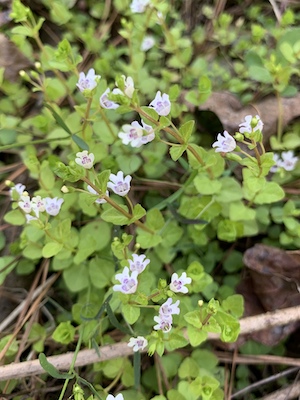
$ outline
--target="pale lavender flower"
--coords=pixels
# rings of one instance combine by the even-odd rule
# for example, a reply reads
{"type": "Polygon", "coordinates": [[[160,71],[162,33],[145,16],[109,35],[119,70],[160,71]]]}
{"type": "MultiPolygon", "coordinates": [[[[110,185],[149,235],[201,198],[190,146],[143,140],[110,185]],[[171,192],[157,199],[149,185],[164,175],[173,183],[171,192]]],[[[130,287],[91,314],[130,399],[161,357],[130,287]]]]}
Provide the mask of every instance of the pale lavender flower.
{"type": "Polygon", "coordinates": [[[145,52],[151,49],[155,44],[155,40],[153,36],[145,36],[141,44],[140,49],[140,50],[145,52]]]}
{"type": "Polygon", "coordinates": [[[20,198],[20,201],[18,203],[19,207],[26,213],[29,214],[32,210],[32,206],[30,197],[27,192],[23,192],[23,193],[20,198]]]}
{"type": "MultiPolygon", "coordinates": [[[[103,204],[107,202],[104,198],[99,197],[99,198],[95,200],[95,203],[99,204],[103,204]]],[[[98,193],[89,185],[88,184],[87,189],[90,193],[95,195],[99,195],[99,193],[98,193]]],[[[109,196],[109,192],[107,190],[106,192],[106,196],[109,196]]]]}
{"type": "MultiPolygon", "coordinates": [[[[125,75],[122,75],[122,77],[124,81],[124,93],[127,97],[132,98],[135,89],[134,86],[134,82],[132,78],[133,77],[127,76],[129,77],[125,77],[125,75]]],[[[115,90],[117,89],[114,89],[113,93],[115,93],[115,90]]]]}
{"type": "Polygon", "coordinates": [[[278,171],[279,167],[280,156],[279,155],[274,153],[273,155],[273,159],[275,163],[275,165],[274,165],[270,168],[270,172],[274,173],[278,171]]]}
{"type": "Polygon", "coordinates": [[[180,312],[179,305],[180,301],[178,299],[173,305],[172,302],[172,298],[168,298],[168,300],[160,306],[159,313],[159,315],[165,318],[167,318],[173,315],[174,314],[178,314],[179,316],[180,312]]]}
{"type": "Polygon", "coordinates": [[[29,222],[34,220],[38,220],[38,218],[33,216],[29,214],[25,214],[26,222],[29,223],[29,222]]]}
{"type": "Polygon", "coordinates": [[[132,178],[129,174],[124,179],[124,175],[122,171],[118,171],[117,175],[112,174],[111,173],[109,178],[110,180],[107,185],[108,188],[112,189],[114,193],[119,195],[122,196],[126,196],[128,193],[130,189],[130,182],[132,178]]]}
{"type": "MultiPolygon", "coordinates": [[[[109,100],[108,95],[110,93],[110,89],[108,87],[105,92],[101,95],[100,100],[100,104],[103,108],[108,109],[115,109],[119,107],[119,104],[111,100],[109,100]]],[[[112,93],[115,94],[122,94],[121,90],[120,93],[117,91],[115,91],[120,89],[114,89],[112,93]]]]}
{"type": "Polygon", "coordinates": [[[257,114],[254,118],[252,115],[247,115],[245,118],[245,122],[239,124],[240,129],[239,130],[240,133],[248,133],[255,132],[259,130],[262,131],[264,125],[259,116],[257,114]]]}
{"type": "Polygon", "coordinates": [[[32,210],[33,210],[37,217],[39,217],[39,213],[45,211],[45,200],[40,197],[42,196],[35,196],[37,197],[33,197],[31,201],[32,210]]]}
{"type": "Polygon", "coordinates": [[[119,132],[118,136],[122,141],[122,143],[126,145],[130,144],[133,147],[138,148],[147,143],[151,142],[155,137],[154,131],[152,127],[144,123],[142,119],[142,127],[138,121],[133,121],[130,125],[128,124],[122,126],[123,131],[119,132]],[[147,135],[143,135],[144,131],[148,133],[147,135]]]}
{"type": "Polygon", "coordinates": [[[142,336],[138,336],[137,338],[133,338],[135,337],[130,338],[128,345],[130,347],[132,347],[134,352],[137,352],[141,350],[144,350],[148,344],[148,343],[147,339],[142,336]]]}
{"type": "Polygon", "coordinates": [[[45,203],[45,210],[49,215],[54,216],[58,215],[59,212],[61,208],[61,206],[64,201],[64,199],[56,197],[54,198],[50,198],[48,197],[44,199],[45,203]]]}
{"type": "Polygon", "coordinates": [[[287,171],[291,171],[294,170],[295,167],[297,162],[298,162],[298,157],[294,156],[294,155],[293,151],[289,151],[285,152],[282,152],[281,156],[283,160],[279,160],[277,163],[279,167],[281,167],[287,171]]]}
{"type": "Polygon", "coordinates": [[[188,293],[188,289],[184,286],[187,284],[190,284],[192,280],[189,276],[188,278],[186,272],[183,272],[181,276],[179,278],[177,273],[173,273],[171,278],[170,289],[172,291],[176,293],[188,293]]]}
{"type": "Polygon", "coordinates": [[[150,0],[133,0],[130,6],[132,12],[135,13],[143,13],[146,9],[150,2],[150,0]]]}
{"type": "Polygon", "coordinates": [[[120,393],[116,396],[114,396],[110,394],[106,397],[106,400],[124,400],[124,398],[122,394],[120,393]]]}
{"type": "Polygon", "coordinates": [[[225,153],[233,151],[236,147],[236,142],[234,138],[225,130],[223,134],[225,136],[221,136],[223,135],[219,133],[217,136],[217,141],[212,144],[212,147],[216,148],[215,151],[217,152],[221,152],[225,153]]]}
{"type": "Polygon", "coordinates": [[[114,285],[112,290],[121,292],[125,294],[131,294],[136,292],[137,286],[138,285],[137,276],[138,275],[137,271],[133,271],[130,277],[129,268],[125,267],[122,273],[117,274],[115,275],[115,279],[119,281],[121,283],[118,285],[114,285]]]}
{"type": "Polygon", "coordinates": [[[172,328],[172,317],[170,318],[165,318],[159,315],[154,317],[154,321],[158,324],[153,327],[154,330],[161,330],[165,333],[170,332],[170,331],[172,328]]]}
{"type": "Polygon", "coordinates": [[[150,262],[150,260],[145,258],[147,257],[143,254],[142,255],[132,254],[132,256],[133,260],[128,260],[130,265],[130,270],[133,271],[137,271],[139,275],[141,273],[142,273],[150,262]]]}
{"type": "Polygon", "coordinates": [[[26,186],[20,183],[17,183],[15,186],[10,189],[9,193],[11,198],[15,200],[19,199],[22,195],[26,188],[26,186]]]}
{"type": "Polygon", "coordinates": [[[171,107],[171,103],[169,99],[169,95],[164,93],[162,95],[160,91],[157,91],[156,95],[154,99],[149,105],[150,107],[154,108],[158,115],[159,114],[161,116],[166,116],[170,113],[171,107]]]}
{"type": "Polygon", "coordinates": [[[87,152],[89,151],[85,150],[84,151],[76,153],[76,157],[75,162],[86,169],[91,169],[93,166],[94,159],[95,157],[93,153],[89,153],[87,152]]]}
{"type": "Polygon", "coordinates": [[[91,70],[90,68],[86,76],[84,72],[80,72],[79,77],[78,83],[76,85],[82,93],[85,90],[90,90],[94,89],[97,85],[98,80],[102,77],[99,75],[95,75],[95,70],[92,68],[91,70]]]}

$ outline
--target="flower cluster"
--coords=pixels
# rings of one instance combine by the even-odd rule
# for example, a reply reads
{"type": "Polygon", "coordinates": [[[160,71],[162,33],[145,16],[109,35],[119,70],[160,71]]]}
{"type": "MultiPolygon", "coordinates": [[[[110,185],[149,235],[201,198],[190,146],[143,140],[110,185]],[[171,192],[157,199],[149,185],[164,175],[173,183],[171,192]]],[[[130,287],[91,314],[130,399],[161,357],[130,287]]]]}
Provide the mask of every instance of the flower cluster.
{"type": "Polygon", "coordinates": [[[133,348],[133,351],[136,352],[144,350],[148,344],[148,343],[147,339],[142,336],[138,336],[137,338],[132,337],[129,341],[128,346],[133,348]]]}
{"type": "Polygon", "coordinates": [[[118,137],[122,140],[122,143],[126,145],[130,144],[133,147],[139,148],[139,147],[154,140],[155,136],[153,128],[149,125],[145,124],[143,120],[141,126],[137,121],[133,121],[130,125],[128,124],[122,126],[122,131],[118,133],[118,137]],[[143,135],[145,131],[146,135],[143,135]]]}
{"type": "Polygon", "coordinates": [[[100,100],[100,104],[102,108],[109,109],[116,109],[121,105],[114,101],[110,100],[108,96],[111,92],[113,95],[118,95],[125,96],[131,99],[133,95],[135,89],[134,86],[134,82],[132,78],[131,77],[127,77],[127,78],[123,75],[120,77],[123,79],[122,86],[122,90],[119,88],[117,83],[116,82],[116,86],[118,86],[111,91],[108,87],[105,92],[101,95],[100,100]]]}
{"type": "Polygon", "coordinates": [[[254,118],[252,115],[248,115],[245,117],[245,121],[240,124],[239,125],[239,132],[243,134],[247,133],[250,134],[254,132],[260,131],[261,132],[263,128],[263,124],[264,125],[259,116],[257,114],[254,118]]]}
{"type": "Polygon", "coordinates": [[[172,305],[172,298],[168,298],[168,300],[160,306],[159,311],[159,315],[154,317],[154,321],[157,323],[154,327],[154,330],[161,330],[165,333],[169,332],[172,328],[173,316],[175,314],[179,315],[180,313],[179,305],[180,301],[178,300],[174,303],[172,305]]]}
{"type": "Polygon", "coordinates": [[[147,260],[145,255],[139,255],[133,254],[132,256],[133,260],[128,260],[130,266],[124,268],[122,273],[116,274],[115,279],[121,283],[118,285],[114,285],[113,288],[114,291],[119,291],[125,294],[131,294],[136,292],[137,287],[138,283],[137,276],[144,271],[147,266],[151,261],[148,258],[147,260]]]}
{"type": "Polygon", "coordinates": [[[281,157],[277,154],[274,154],[273,158],[275,162],[275,166],[271,167],[270,172],[276,172],[281,168],[282,168],[287,171],[291,171],[295,169],[296,164],[298,161],[298,157],[294,156],[294,155],[293,151],[288,151],[286,152],[282,152],[281,157]]]}
{"type": "Polygon", "coordinates": [[[58,197],[52,198],[49,197],[43,198],[41,196],[37,196],[30,198],[28,192],[24,190],[26,189],[25,185],[19,183],[10,189],[10,193],[11,199],[17,201],[19,207],[24,211],[27,222],[38,219],[41,213],[45,212],[51,216],[55,216],[59,213],[61,206],[64,201],[63,199],[58,197]]]}

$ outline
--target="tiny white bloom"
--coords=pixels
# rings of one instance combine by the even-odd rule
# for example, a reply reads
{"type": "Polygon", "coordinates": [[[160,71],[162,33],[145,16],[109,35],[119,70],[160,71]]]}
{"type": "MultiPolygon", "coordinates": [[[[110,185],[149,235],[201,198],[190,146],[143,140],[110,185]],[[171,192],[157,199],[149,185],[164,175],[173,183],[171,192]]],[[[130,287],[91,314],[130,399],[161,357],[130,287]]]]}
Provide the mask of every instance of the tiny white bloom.
{"type": "Polygon", "coordinates": [[[252,115],[247,115],[245,118],[245,122],[239,124],[240,129],[239,130],[240,133],[249,133],[254,132],[258,130],[262,131],[263,127],[263,123],[258,115],[257,114],[254,118],[252,115]]]}
{"type": "MultiPolygon", "coordinates": [[[[108,109],[115,109],[119,107],[119,106],[120,105],[113,101],[108,99],[108,94],[110,93],[110,89],[108,87],[105,92],[101,95],[100,100],[100,104],[103,108],[108,109]]],[[[117,90],[115,88],[112,93],[114,94],[118,94],[120,93],[115,91],[117,90]]],[[[121,94],[123,93],[120,90],[121,94]]]]}
{"type": "Polygon", "coordinates": [[[23,193],[20,198],[20,201],[18,203],[19,207],[26,213],[30,213],[32,210],[32,206],[30,197],[27,192],[23,192],[23,193]]]}
{"type": "Polygon", "coordinates": [[[147,339],[142,336],[138,336],[137,338],[132,337],[129,341],[128,346],[133,348],[133,351],[136,352],[140,350],[144,350],[148,344],[148,343],[147,339]]]}
{"type": "Polygon", "coordinates": [[[64,201],[64,199],[56,197],[54,198],[50,198],[48,197],[44,199],[45,203],[45,210],[48,214],[52,216],[56,216],[59,212],[61,208],[61,206],[64,201]]]}
{"type": "Polygon", "coordinates": [[[9,193],[11,198],[15,200],[19,199],[22,195],[26,188],[26,186],[20,183],[17,183],[15,186],[10,189],[9,193]]]}
{"type": "Polygon", "coordinates": [[[157,322],[157,326],[156,324],[153,328],[155,330],[161,330],[165,333],[169,332],[171,330],[172,326],[172,319],[168,318],[170,319],[163,318],[162,316],[155,316],[154,319],[155,322],[157,322]]]}
{"type": "Polygon", "coordinates": [[[146,9],[150,2],[150,0],[133,0],[130,6],[132,12],[135,13],[143,13],[146,9]]]}
{"type": "MultiPolygon", "coordinates": [[[[95,195],[99,195],[99,193],[98,193],[89,185],[88,184],[87,188],[90,193],[95,195]]],[[[106,203],[107,201],[103,198],[99,197],[99,198],[95,200],[95,203],[102,204],[106,203]]],[[[109,196],[109,192],[107,190],[106,192],[106,196],[109,196]]]]}
{"type": "Polygon", "coordinates": [[[38,220],[38,218],[33,216],[29,214],[25,214],[26,222],[28,223],[33,220],[38,220]]]}
{"type": "Polygon", "coordinates": [[[136,292],[137,286],[138,285],[137,276],[138,275],[137,271],[133,271],[130,277],[129,268],[125,267],[122,273],[117,274],[115,275],[115,279],[119,281],[121,283],[118,285],[114,285],[113,288],[114,291],[119,291],[125,294],[131,294],[136,292]]]}
{"type": "Polygon", "coordinates": [[[172,291],[176,293],[180,293],[178,292],[184,293],[188,293],[188,290],[185,286],[186,284],[190,284],[192,280],[189,276],[188,278],[186,272],[183,272],[181,276],[179,278],[177,273],[173,273],[171,278],[170,289],[172,291]]]}
{"type": "Polygon", "coordinates": [[[280,156],[279,155],[274,153],[273,158],[273,159],[275,163],[275,165],[274,165],[270,168],[270,172],[274,173],[278,171],[279,167],[280,156]]]}
{"type": "Polygon", "coordinates": [[[174,314],[180,314],[179,304],[180,302],[178,299],[173,305],[172,302],[172,298],[168,298],[168,300],[160,306],[159,313],[159,315],[166,318],[174,314]]]}
{"type": "Polygon", "coordinates": [[[118,136],[122,141],[122,143],[126,145],[130,144],[133,147],[138,148],[147,143],[151,142],[155,137],[154,131],[152,127],[144,123],[142,119],[142,127],[138,121],[133,121],[130,125],[128,124],[122,126],[123,131],[119,132],[118,136]],[[144,130],[148,135],[143,135],[144,130]]]}
{"type": "Polygon", "coordinates": [[[114,396],[110,394],[106,397],[106,400],[124,400],[124,398],[122,394],[120,393],[116,396],[114,396]]]}
{"type": "Polygon", "coordinates": [[[109,178],[110,180],[107,185],[107,187],[113,190],[113,192],[121,196],[126,196],[128,193],[130,189],[130,182],[132,178],[129,174],[124,179],[124,175],[122,171],[118,171],[117,175],[112,174],[111,173],[109,178]]]}
{"type": "Polygon", "coordinates": [[[128,76],[127,79],[123,74],[122,77],[124,81],[125,89],[124,87],[124,92],[127,97],[132,98],[135,89],[134,86],[134,82],[132,78],[133,77],[128,76]]]}
{"type": "Polygon", "coordinates": [[[289,151],[285,152],[282,152],[281,156],[283,160],[279,160],[277,164],[278,164],[278,166],[283,168],[287,171],[291,171],[294,170],[295,167],[297,162],[298,162],[298,157],[294,156],[294,155],[293,151],[289,151]]]}
{"type": "Polygon", "coordinates": [[[79,77],[78,83],[76,85],[82,93],[85,90],[90,90],[94,89],[97,85],[98,80],[102,77],[99,75],[95,75],[95,71],[93,68],[88,71],[87,75],[86,76],[84,72],[80,72],[79,77]]]}
{"type": "Polygon", "coordinates": [[[142,273],[150,262],[150,260],[146,258],[147,257],[143,254],[141,255],[133,254],[132,256],[133,260],[128,260],[130,265],[130,270],[133,271],[137,271],[139,275],[141,273],[142,273]]]}
{"type": "Polygon", "coordinates": [[[166,116],[170,113],[171,107],[171,103],[169,99],[169,95],[164,93],[162,95],[160,91],[157,91],[156,95],[154,99],[149,105],[150,107],[154,108],[157,113],[161,116],[166,116]]]}
{"type": "Polygon", "coordinates": [[[155,44],[155,40],[153,36],[145,36],[141,44],[140,49],[140,50],[145,52],[151,49],[155,44]]]}
{"type": "Polygon", "coordinates": [[[87,149],[86,151],[85,149],[84,151],[76,153],[76,157],[75,162],[79,165],[80,165],[86,169],[91,169],[93,166],[94,158],[95,158],[93,153],[88,153],[87,149]]]}
{"type": "Polygon", "coordinates": [[[217,136],[217,141],[212,144],[212,147],[216,147],[215,151],[218,152],[223,152],[225,153],[233,151],[236,147],[236,142],[234,138],[225,130],[223,134],[225,136],[221,136],[223,135],[219,133],[217,136]]]}
{"type": "Polygon", "coordinates": [[[45,211],[45,203],[44,199],[41,198],[41,196],[35,196],[37,197],[33,197],[31,201],[32,210],[33,210],[37,217],[39,217],[39,213],[45,211]]]}

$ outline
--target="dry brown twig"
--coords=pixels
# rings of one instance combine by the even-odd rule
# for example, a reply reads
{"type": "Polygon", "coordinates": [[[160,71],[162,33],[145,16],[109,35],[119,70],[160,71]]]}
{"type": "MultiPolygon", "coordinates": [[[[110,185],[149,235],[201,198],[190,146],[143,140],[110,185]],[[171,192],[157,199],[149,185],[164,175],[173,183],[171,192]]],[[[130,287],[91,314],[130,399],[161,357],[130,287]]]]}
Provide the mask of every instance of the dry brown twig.
{"type": "MultiPolygon", "coordinates": [[[[264,314],[245,318],[240,321],[241,325],[241,334],[246,334],[270,327],[283,325],[300,320],[300,306],[296,306],[271,312],[264,314]]],[[[116,343],[116,344],[99,347],[100,357],[94,349],[88,349],[79,351],[74,367],[86,366],[94,363],[108,360],[120,357],[128,356],[132,355],[132,349],[128,347],[126,342],[116,343]]],[[[40,365],[38,360],[36,360],[1,366],[0,369],[0,381],[5,381],[11,379],[16,379],[41,374],[45,372],[40,365]]],[[[69,369],[74,353],[70,352],[65,354],[48,357],[48,361],[54,365],[57,369],[65,371],[69,369]]],[[[218,339],[217,335],[210,334],[208,339],[213,340],[218,339]]],[[[237,356],[236,362],[239,361],[237,356]]]]}

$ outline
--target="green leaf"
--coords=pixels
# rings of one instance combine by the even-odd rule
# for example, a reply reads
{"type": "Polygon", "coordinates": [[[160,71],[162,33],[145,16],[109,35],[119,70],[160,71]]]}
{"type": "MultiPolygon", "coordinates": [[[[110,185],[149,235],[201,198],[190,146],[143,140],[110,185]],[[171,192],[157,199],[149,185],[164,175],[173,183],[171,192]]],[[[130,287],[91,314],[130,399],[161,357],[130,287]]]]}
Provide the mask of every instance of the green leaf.
{"type": "Polygon", "coordinates": [[[59,372],[55,366],[48,361],[44,353],[40,353],[39,356],[39,361],[41,366],[48,374],[54,378],[59,379],[72,379],[74,376],[74,374],[62,373],[59,372]]]}
{"type": "Polygon", "coordinates": [[[128,221],[127,225],[128,225],[140,219],[145,215],[146,215],[146,211],[140,204],[136,204],[133,209],[133,217],[129,220],[128,221]]]}
{"type": "Polygon", "coordinates": [[[200,371],[199,367],[196,361],[190,357],[188,357],[184,359],[180,366],[178,370],[178,376],[182,379],[191,378],[195,378],[199,375],[200,371]]]}
{"type": "Polygon", "coordinates": [[[187,144],[192,134],[194,129],[195,121],[191,120],[190,120],[185,123],[179,128],[179,132],[181,133],[182,138],[183,138],[185,143],[187,144]]]}
{"type": "Polygon", "coordinates": [[[68,344],[74,341],[75,334],[75,330],[74,326],[71,325],[71,321],[65,321],[67,322],[62,322],[57,326],[52,335],[52,337],[56,342],[64,344],[68,344]]]}
{"type": "Polygon", "coordinates": [[[4,221],[12,225],[21,226],[25,224],[26,220],[25,216],[24,215],[20,209],[15,209],[17,210],[8,211],[10,212],[6,213],[4,217],[4,221]]]}
{"type": "MultiPolygon", "coordinates": [[[[150,107],[142,106],[141,109],[152,119],[158,122],[159,116],[156,111],[152,108],[150,107]]],[[[153,122],[149,119],[148,120],[147,116],[140,114],[141,118],[146,124],[150,124],[152,127],[153,122]]]]}
{"type": "Polygon", "coordinates": [[[107,189],[107,183],[108,183],[111,172],[112,171],[108,169],[103,171],[99,174],[97,176],[97,180],[99,184],[99,187],[102,193],[105,193],[107,189]]]}
{"type": "Polygon", "coordinates": [[[175,145],[170,148],[170,154],[173,161],[174,161],[178,160],[181,156],[187,149],[187,144],[182,144],[184,145],[175,145]]]}
{"type": "Polygon", "coordinates": [[[244,299],[242,295],[236,294],[231,296],[230,296],[222,302],[222,308],[227,312],[234,316],[234,317],[239,318],[243,316],[244,310],[244,299]]]}
{"type": "Polygon", "coordinates": [[[200,319],[200,317],[199,310],[195,310],[190,312],[189,312],[184,315],[184,318],[187,323],[199,329],[202,328],[202,323],[200,319]]]}
{"type": "Polygon", "coordinates": [[[194,184],[197,190],[200,194],[207,195],[216,194],[220,192],[222,185],[222,183],[218,180],[213,180],[202,174],[197,176],[196,176],[194,180],[194,184]]]}
{"type": "Polygon", "coordinates": [[[85,264],[77,265],[73,264],[70,268],[63,270],[63,275],[64,281],[68,289],[72,292],[79,292],[84,289],[88,287],[90,283],[87,271],[87,268],[85,264]]]}
{"type": "Polygon", "coordinates": [[[42,252],[42,256],[45,258],[50,258],[54,256],[59,253],[62,249],[63,248],[63,244],[62,243],[54,242],[49,242],[43,247],[42,252]]]}
{"type": "MultiPolygon", "coordinates": [[[[113,223],[115,225],[125,225],[127,224],[129,220],[127,217],[120,213],[120,211],[116,210],[116,209],[109,205],[109,208],[102,212],[101,217],[104,221],[113,223]]],[[[128,213],[128,207],[124,205],[119,205],[122,209],[128,213]]]]}
{"type": "Polygon", "coordinates": [[[256,204],[270,204],[278,201],[283,199],[285,195],[285,193],[278,183],[274,182],[266,182],[266,183],[262,190],[256,196],[254,200],[255,205],[256,204]]]}
{"type": "Polygon", "coordinates": [[[73,134],[69,128],[65,123],[61,116],[55,111],[53,107],[46,103],[44,106],[50,110],[55,120],[59,126],[63,129],[64,129],[72,138],[73,134]]]}
{"type": "Polygon", "coordinates": [[[187,331],[190,342],[190,344],[194,347],[198,346],[206,340],[208,335],[207,332],[206,332],[195,327],[189,324],[187,328],[187,331]]]}
{"type": "Polygon", "coordinates": [[[6,277],[16,266],[17,262],[16,262],[14,257],[10,256],[2,256],[0,259],[0,285],[3,283],[6,277]]]}
{"type": "Polygon", "coordinates": [[[80,149],[89,151],[89,147],[87,143],[81,138],[75,134],[74,133],[71,137],[73,141],[77,144],[80,149]]]}
{"type": "Polygon", "coordinates": [[[259,66],[255,65],[253,65],[249,67],[249,77],[254,80],[260,82],[264,83],[269,84],[273,82],[273,78],[269,71],[264,67],[259,66]]]}
{"type": "Polygon", "coordinates": [[[140,307],[136,307],[129,304],[122,304],[122,312],[124,317],[128,324],[132,325],[133,324],[137,321],[140,316],[140,307]]]}

